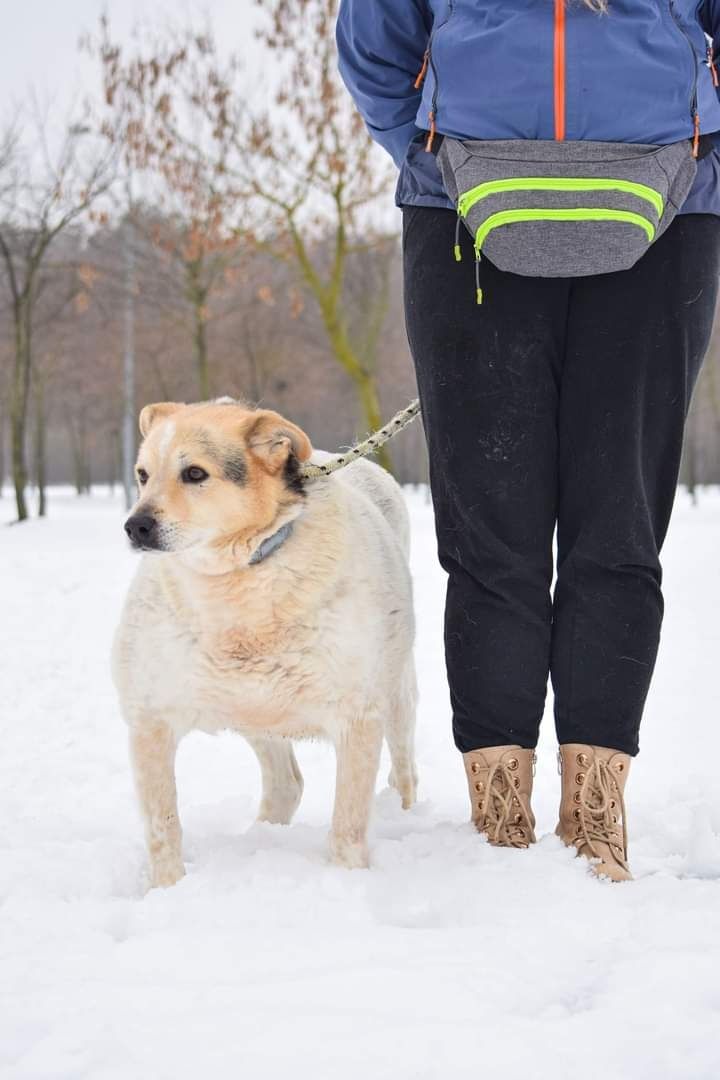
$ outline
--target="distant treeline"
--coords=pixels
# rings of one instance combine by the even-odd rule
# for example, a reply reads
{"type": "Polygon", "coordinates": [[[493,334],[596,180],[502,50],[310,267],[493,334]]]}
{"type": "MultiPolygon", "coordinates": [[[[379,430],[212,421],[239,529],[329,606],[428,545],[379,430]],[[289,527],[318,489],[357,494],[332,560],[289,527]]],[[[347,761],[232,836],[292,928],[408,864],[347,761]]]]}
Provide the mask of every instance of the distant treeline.
{"type": "MultiPolygon", "coordinates": [[[[199,313],[204,325],[203,387],[198,369],[197,314],[188,293],[185,266],[167,239],[174,225],[146,207],[118,226],[70,229],[58,243],[52,263],[40,276],[33,339],[33,378],[27,439],[31,483],[43,469],[38,455],[43,453],[46,482],[72,482],[81,493],[93,482],[121,482],[120,436],[123,416],[123,354],[129,304],[134,318],[137,408],[150,400],[197,400],[204,394],[237,396],[277,408],[304,426],[318,447],[335,450],[368,430],[351,383],[331,354],[316,305],[299,282],[294,268],[238,241],[233,257],[227,257],[210,303],[199,313]]],[[[374,283],[383,280],[381,324],[373,357],[383,414],[388,416],[415,395],[415,383],[404,331],[400,248],[397,237],[390,235],[372,249],[359,253],[348,262],[346,308],[357,322],[356,337],[377,295],[374,283]]],[[[720,326],[718,322],[689,417],[683,472],[685,484],[720,483],[720,326]]],[[[0,270],[0,469],[7,481],[10,460],[8,410],[14,336],[0,270]]],[[[419,423],[390,447],[396,475],[406,483],[426,480],[427,461],[419,423]]],[[[331,257],[329,249],[315,253],[320,262],[331,257]]]]}
{"type": "MultiPolygon", "coordinates": [[[[208,395],[232,395],[274,407],[303,425],[319,448],[334,449],[367,432],[367,424],[350,380],[332,356],[316,304],[299,282],[294,267],[238,240],[232,252],[226,251],[221,275],[199,313],[188,290],[186,264],[177,253],[181,237],[172,237],[174,223],[145,208],[117,226],[98,226],[90,235],[80,226],[66,232],[55,248],[52,264],[39,277],[33,336],[33,375],[27,440],[31,483],[37,481],[39,453],[44,452],[46,482],[73,482],[80,493],[96,482],[120,482],[123,405],[123,365],[128,307],[133,315],[137,407],[154,400],[194,401],[208,395]],[[203,324],[202,357],[198,357],[197,320],[203,324]]],[[[391,235],[349,260],[344,289],[354,339],[362,338],[363,324],[374,318],[381,322],[373,352],[364,357],[377,376],[382,413],[389,415],[415,395],[414,377],[406,343],[401,300],[401,263],[398,237],[391,235]]],[[[7,478],[10,464],[8,410],[14,336],[0,267],[0,415],[3,472],[7,478]]],[[[417,482],[426,476],[425,452],[419,423],[391,446],[393,465],[400,480],[417,482]]],[[[320,265],[332,255],[320,241],[313,256],[320,265]]]]}
{"type": "MultiPolygon", "coordinates": [[[[303,426],[317,446],[334,450],[365,434],[416,394],[404,329],[399,237],[389,221],[394,170],[371,141],[336,74],[335,25],[338,0],[263,0],[258,38],[247,46],[262,49],[277,85],[260,97],[244,77],[243,56],[228,56],[216,46],[210,27],[177,22],[142,30],[124,45],[114,40],[107,18],[82,46],[97,60],[101,91],[68,122],[31,108],[0,119],[0,478],[12,488],[19,521],[28,517],[27,485],[73,481],[81,494],[94,482],[131,482],[137,412],[147,401],[189,401],[229,394],[274,407],[303,426]]],[[[689,485],[720,482],[720,340],[716,332],[691,412],[682,477],[689,485]]],[[[378,458],[404,482],[424,481],[428,471],[421,425],[415,424],[378,458]]]]}

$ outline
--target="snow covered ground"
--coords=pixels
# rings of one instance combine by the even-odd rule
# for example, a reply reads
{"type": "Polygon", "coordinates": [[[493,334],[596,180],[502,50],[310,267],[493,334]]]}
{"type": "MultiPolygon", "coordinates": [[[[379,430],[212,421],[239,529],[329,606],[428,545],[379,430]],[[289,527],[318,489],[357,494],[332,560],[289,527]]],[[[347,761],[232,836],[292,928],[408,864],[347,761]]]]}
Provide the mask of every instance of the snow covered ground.
{"type": "MultiPolygon", "coordinates": [[[[325,863],[325,837],[331,809],[334,763],[330,749],[316,744],[299,747],[307,789],[292,828],[253,824],[259,791],[258,766],[240,738],[191,736],[180,749],[178,768],[188,876],[174,889],[144,894],[144,854],[126,757],[125,736],[108,674],[109,641],[134,560],[123,541],[121,505],[101,492],[83,501],[56,490],[48,520],[0,530],[2,638],[0,692],[0,1077],[15,1080],[237,1080],[385,1080],[596,1080],[718,1080],[720,1063],[720,493],[704,493],[698,509],[680,495],[665,555],[667,618],[657,676],[645,720],[643,751],[632,771],[628,789],[635,884],[615,886],[593,880],[552,835],[558,795],[553,726],[547,715],[538,771],[536,804],[542,841],[528,852],[497,851],[485,845],[469,827],[461,762],[451,743],[441,644],[443,577],[435,563],[431,511],[421,494],[411,493],[418,619],[420,803],[406,814],[380,778],[372,834],[373,868],[346,872],[325,863]]],[[[7,497],[0,502],[0,519],[12,515],[7,497]]]]}

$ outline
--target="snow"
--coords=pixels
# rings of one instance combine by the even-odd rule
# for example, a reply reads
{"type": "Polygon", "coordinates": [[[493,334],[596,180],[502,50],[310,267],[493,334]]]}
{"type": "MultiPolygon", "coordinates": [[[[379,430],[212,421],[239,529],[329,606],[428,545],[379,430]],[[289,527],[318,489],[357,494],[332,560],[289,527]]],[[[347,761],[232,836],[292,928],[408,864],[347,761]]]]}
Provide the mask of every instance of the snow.
{"type": "MultiPolygon", "coordinates": [[[[110,639],[134,560],[123,539],[121,504],[100,491],[86,500],[55,490],[48,520],[0,530],[3,646],[0,696],[0,1077],[15,1080],[183,1080],[190,1077],[321,1080],[463,1080],[471,1078],[714,1080],[720,1075],[720,734],[717,667],[720,654],[720,492],[704,492],[697,508],[681,492],[665,554],[667,616],[657,673],[645,720],[643,750],[629,778],[628,795],[635,883],[619,886],[593,880],[552,835],[559,791],[551,716],[544,722],[535,801],[541,841],[527,853],[491,849],[470,829],[460,758],[452,747],[441,645],[443,577],[435,562],[431,510],[422,493],[411,491],[421,693],[419,724],[420,803],[406,814],[380,776],[372,834],[372,870],[347,872],[326,863],[325,838],[331,810],[334,764],[331,749],[312,743],[298,748],[306,794],[291,828],[252,823],[260,794],[257,764],[241,738],[193,735],[180,748],[178,776],[188,876],[172,890],[145,892],[144,851],[126,757],[125,735],[107,670],[110,639]]],[[[0,516],[9,521],[12,506],[4,498],[0,516]]]]}

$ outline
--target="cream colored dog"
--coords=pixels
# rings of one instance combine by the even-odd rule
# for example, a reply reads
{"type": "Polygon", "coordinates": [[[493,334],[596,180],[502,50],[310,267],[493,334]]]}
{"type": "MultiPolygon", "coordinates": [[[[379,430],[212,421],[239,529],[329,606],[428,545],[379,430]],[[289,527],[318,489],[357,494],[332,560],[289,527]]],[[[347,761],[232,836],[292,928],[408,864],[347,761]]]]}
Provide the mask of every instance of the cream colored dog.
{"type": "Polygon", "coordinates": [[[303,783],[290,740],[311,737],[330,738],[337,754],[336,796],[331,832],[331,857],[345,867],[365,867],[368,861],[367,828],[383,736],[387,739],[392,761],[390,782],[399,790],[404,808],[413,804],[416,788],[413,741],[416,696],[411,585],[408,567],[408,520],[400,489],[384,470],[361,461],[327,478],[305,483],[299,465],[312,457],[310,440],[300,429],[277,414],[223,399],[198,405],[167,403],[146,406],[139,419],[143,440],[137,463],[139,498],[125,527],[135,547],[145,552],[130,589],[113,650],[113,674],[130,734],[130,750],[149,853],[152,885],[169,887],[184,875],[174,772],[175,749],[186,732],[231,729],[245,736],[260,761],[263,789],[259,820],[289,824],[301,798],[303,783]]]}

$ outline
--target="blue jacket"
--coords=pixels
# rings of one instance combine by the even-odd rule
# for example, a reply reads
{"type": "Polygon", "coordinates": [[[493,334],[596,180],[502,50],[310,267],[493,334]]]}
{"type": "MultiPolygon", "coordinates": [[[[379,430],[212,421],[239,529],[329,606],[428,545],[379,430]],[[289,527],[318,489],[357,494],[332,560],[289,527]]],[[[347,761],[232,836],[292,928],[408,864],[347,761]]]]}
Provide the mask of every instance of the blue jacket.
{"type": "MultiPolygon", "coordinates": [[[[396,199],[398,205],[450,206],[433,155],[424,152],[425,132],[434,124],[438,132],[461,138],[496,139],[566,139],[665,144],[692,137],[695,131],[720,134],[720,103],[712,61],[712,40],[720,40],[720,0],[609,0],[609,14],[599,15],[575,0],[341,0],[337,29],[340,72],[373,138],[390,153],[400,170],[396,199]]],[[[715,151],[699,162],[697,178],[683,211],[720,213],[720,159],[715,151]]]]}

